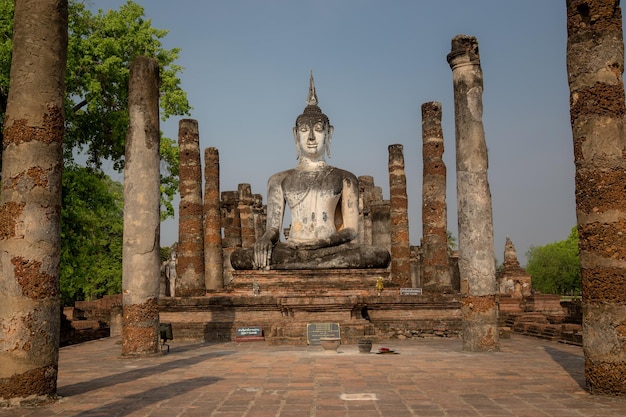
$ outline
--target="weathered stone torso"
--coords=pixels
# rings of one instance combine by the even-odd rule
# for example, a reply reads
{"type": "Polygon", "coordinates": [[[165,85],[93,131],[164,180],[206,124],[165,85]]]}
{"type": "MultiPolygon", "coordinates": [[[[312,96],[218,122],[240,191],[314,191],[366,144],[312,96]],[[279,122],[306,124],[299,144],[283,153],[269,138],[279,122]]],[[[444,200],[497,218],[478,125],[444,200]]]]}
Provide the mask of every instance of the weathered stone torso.
{"type": "Polygon", "coordinates": [[[336,219],[339,226],[342,224],[339,202],[341,198],[344,178],[349,177],[356,182],[356,178],[350,173],[327,165],[319,171],[313,172],[309,171],[291,170],[281,183],[286,201],[291,210],[292,222],[290,233],[290,240],[297,242],[304,242],[314,239],[327,238],[337,231],[336,219]]]}

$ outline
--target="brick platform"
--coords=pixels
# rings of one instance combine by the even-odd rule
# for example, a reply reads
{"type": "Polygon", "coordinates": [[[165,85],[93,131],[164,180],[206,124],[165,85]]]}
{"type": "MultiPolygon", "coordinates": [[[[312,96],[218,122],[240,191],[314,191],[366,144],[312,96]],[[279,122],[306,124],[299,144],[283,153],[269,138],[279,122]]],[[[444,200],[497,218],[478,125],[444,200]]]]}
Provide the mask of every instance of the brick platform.
{"type": "Polygon", "coordinates": [[[459,297],[455,295],[400,295],[400,289],[389,285],[388,270],[326,270],[322,271],[234,271],[233,280],[223,291],[207,293],[207,297],[179,298],[165,298],[160,300],[160,321],[172,324],[175,338],[193,341],[235,341],[237,327],[260,326],[264,328],[266,341],[272,344],[306,344],[306,323],[339,323],[343,343],[354,343],[360,338],[367,336],[382,340],[399,335],[406,337],[415,334],[434,333],[435,329],[443,336],[457,335],[461,328],[461,319],[459,297]],[[379,297],[375,287],[378,277],[386,279],[386,287],[379,297]],[[255,281],[258,285],[258,296],[254,293],[255,281]]]}

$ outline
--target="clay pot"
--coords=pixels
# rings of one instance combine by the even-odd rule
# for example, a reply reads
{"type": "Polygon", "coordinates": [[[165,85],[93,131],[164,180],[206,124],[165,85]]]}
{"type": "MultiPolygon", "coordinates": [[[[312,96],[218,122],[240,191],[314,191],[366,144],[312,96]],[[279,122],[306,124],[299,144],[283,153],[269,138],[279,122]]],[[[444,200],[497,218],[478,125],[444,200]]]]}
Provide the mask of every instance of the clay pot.
{"type": "Polygon", "coordinates": [[[332,350],[336,351],[339,346],[341,343],[341,339],[337,338],[320,338],[320,343],[323,349],[331,351],[332,350]]]}
{"type": "Polygon", "coordinates": [[[370,353],[372,346],[372,341],[368,339],[359,339],[357,342],[357,346],[359,350],[359,353],[370,353]]]}

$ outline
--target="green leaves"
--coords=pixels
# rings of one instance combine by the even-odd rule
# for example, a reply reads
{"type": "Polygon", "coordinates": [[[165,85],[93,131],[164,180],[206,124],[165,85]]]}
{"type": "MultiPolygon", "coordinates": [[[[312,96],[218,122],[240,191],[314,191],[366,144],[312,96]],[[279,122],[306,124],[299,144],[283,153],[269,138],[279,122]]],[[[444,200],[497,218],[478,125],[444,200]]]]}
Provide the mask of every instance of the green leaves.
{"type": "Polygon", "coordinates": [[[14,5],[13,1],[4,0],[0,2],[0,110],[1,114],[0,121],[0,139],[3,128],[4,117],[8,96],[11,59],[13,44],[12,40],[13,26],[13,17],[14,5]]]}
{"type": "MultiPolygon", "coordinates": [[[[66,303],[83,299],[91,299],[121,291],[122,262],[123,194],[122,185],[113,181],[101,172],[101,164],[104,159],[111,160],[115,169],[122,170],[124,166],[125,139],[129,123],[128,108],[128,87],[130,63],[138,56],[154,57],[160,64],[160,111],[162,120],[175,116],[189,115],[190,108],[185,91],[181,89],[179,76],[184,68],[174,63],[179,57],[180,49],[164,49],[161,42],[169,31],[151,27],[151,21],[144,18],[144,8],[130,0],[118,10],[91,12],[81,0],[69,0],[69,36],[66,81],[64,157],[62,225],[61,272],[62,299],[66,303]],[[87,167],[78,167],[73,159],[79,152],[87,156],[87,167]]],[[[4,116],[8,94],[12,48],[13,16],[13,0],[0,0],[0,129],[4,116]]],[[[176,141],[162,137],[160,146],[161,160],[161,219],[174,215],[173,198],[178,190],[178,149],[176,141]]]]}
{"type": "Polygon", "coordinates": [[[167,165],[169,171],[169,175],[164,175],[165,169],[161,168],[161,181],[160,185],[161,193],[161,220],[174,216],[174,208],[172,202],[173,198],[178,191],[179,148],[176,146],[174,141],[166,137],[162,137],[160,143],[160,152],[162,165],[167,165]]]}
{"type": "Polygon", "coordinates": [[[533,288],[543,293],[558,294],[579,294],[582,288],[581,279],[580,264],[578,252],[578,236],[576,227],[574,227],[566,240],[555,242],[541,247],[531,246],[527,252],[527,262],[526,271],[531,275],[533,288]]]}
{"type": "MultiPolygon", "coordinates": [[[[163,120],[175,115],[188,115],[191,108],[187,100],[186,94],[180,87],[179,75],[183,68],[173,63],[179,56],[180,49],[176,48],[169,50],[162,48],[161,40],[169,31],[152,28],[150,20],[143,17],[144,9],[130,0],[118,10],[100,11],[94,15],[80,2],[70,1],[68,64],[66,81],[68,100],[66,116],[65,160],[72,160],[76,148],[88,154],[88,165],[96,168],[100,167],[102,159],[112,159],[115,169],[122,170],[124,163],[124,144],[129,121],[127,108],[128,100],[128,84],[130,63],[138,56],[154,57],[159,63],[161,83],[160,92],[161,116],[163,120]]],[[[162,147],[164,178],[171,182],[176,180],[173,172],[177,171],[178,160],[172,160],[167,154],[173,152],[162,147]]],[[[176,147],[175,141],[166,141],[169,147],[176,147]]]]}
{"type": "MultiPolygon", "coordinates": [[[[130,63],[140,55],[152,57],[159,61],[161,82],[160,91],[160,109],[162,121],[174,116],[189,115],[190,107],[186,94],[181,88],[179,75],[184,68],[175,64],[180,52],[180,48],[164,49],[161,42],[169,31],[151,27],[151,20],[143,18],[144,8],[130,0],[118,10],[101,11],[93,14],[82,1],[69,0],[69,33],[66,81],[64,157],[67,164],[72,163],[78,152],[87,156],[87,165],[99,170],[104,159],[112,160],[114,169],[121,171],[124,165],[125,139],[129,123],[128,110],[128,87],[130,63]]],[[[0,0],[0,134],[8,96],[12,43],[13,21],[13,0],[0,0]]],[[[173,216],[172,199],[178,187],[178,162],[176,142],[167,138],[162,138],[161,150],[162,198],[164,216],[173,216]]]]}
{"type": "Polygon", "coordinates": [[[62,186],[63,199],[61,217],[61,296],[64,303],[71,304],[76,300],[89,300],[98,298],[106,294],[113,294],[121,292],[122,280],[123,209],[123,186],[99,171],[89,168],[71,165],[66,167],[63,175],[62,186]]]}

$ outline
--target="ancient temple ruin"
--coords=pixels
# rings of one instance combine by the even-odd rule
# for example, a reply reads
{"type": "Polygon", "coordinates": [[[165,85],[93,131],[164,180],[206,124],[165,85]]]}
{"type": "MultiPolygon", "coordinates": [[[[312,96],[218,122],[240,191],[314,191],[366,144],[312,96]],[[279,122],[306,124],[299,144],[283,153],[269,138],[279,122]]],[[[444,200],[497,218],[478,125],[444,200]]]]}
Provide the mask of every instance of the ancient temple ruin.
{"type": "MultiPolygon", "coordinates": [[[[254,194],[249,184],[240,184],[237,190],[219,191],[219,151],[212,148],[205,150],[205,185],[204,210],[194,209],[194,213],[204,213],[204,252],[196,251],[196,259],[186,259],[183,265],[197,265],[193,271],[205,271],[206,277],[193,280],[206,283],[206,295],[182,294],[177,290],[175,298],[165,297],[160,302],[161,321],[171,323],[178,337],[200,340],[238,340],[238,329],[250,327],[261,329],[264,340],[274,343],[311,343],[307,326],[313,323],[336,324],[343,342],[353,342],[365,336],[382,339],[395,336],[407,337],[435,333],[450,336],[458,335],[462,327],[457,262],[447,243],[447,218],[438,192],[430,204],[439,208],[429,213],[428,222],[436,226],[428,229],[425,258],[419,247],[411,247],[409,241],[407,194],[402,144],[389,145],[389,169],[390,199],[386,200],[371,176],[356,177],[340,169],[325,165],[324,154],[328,149],[323,135],[332,135],[332,127],[318,106],[312,77],[307,105],[294,128],[294,136],[299,147],[300,161],[297,168],[276,174],[269,181],[268,201],[265,205],[260,194],[254,194]],[[286,204],[291,208],[293,222],[282,231],[282,214],[286,204]],[[319,206],[320,198],[328,194],[323,187],[334,187],[338,196],[319,206]],[[320,196],[309,200],[319,205],[302,210],[292,204],[303,205],[319,191],[320,196]]],[[[426,183],[437,183],[445,195],[445,168],[441,176],[442,142],[424,173],[426,183]]],[[[195,166],[200,150],[197,140],[182,142],[181,167],[195,166]]],[[[426,128],[424,143],[441,143],[439,105],[438,121],[427,121],[425,125],[439,125],[439,129],[426,128]]],[[[181,178],[181,211],[184,204],[182,194],[198,188],[181,178]]],[[[191,230],[189,216],[181,216],[181,227],[191,230]]],[[[180,262],[179,254],[178,277],[186,273],[180,262]]]]}
{"type": "Polygon", "coordinates": [[[531,293],[530,278],[520,266],[512,241],[507,237],[502,270],[496,275],[485,141],[481,121],[467,115],[481,105],[482,77],[475,38],[459,35],[452,40],[453,50],[448,56],[456,92],[457,156],[457,181],[460,185],[459,240],[461,257],[449,247],[447,234],[446,177],[440,102],[429,102],[422,105],[423,181],[423,235],[420,247],[409,245],[408,211],[403,149],[401,143],[388,146],[390,196],[387,200],[371,175],[356,176],[326,164],[324,158],[333,129],[327,116],[320,111],[312,75],[305,110],[297,119],[293,131],[300,159],[297,168],[275,174],[268,181],[268,203],[245,182],[235,190],[219,191],[219,150],[212,148],[205,149],[204,199],[201,188],[197,121],[181,121],[181,196],[180,237],[183,250],[178,253],[176,297],[163,297],[160,301],[160,321],[171,324],[177,338],[209,341],[248,340],[242,329],[253,329],[253,339],[277,343],[315,343],[308,328],[313,325],[328,326],[346,343],[365,337],[377,339],[429,336],[463,336],[466,351],[498,350],[500,334],[506,336],[514,326],[549,314],[555,321],[563,321],[564,313],[557,296],[545,296],[531,293]],[[291,207],[291,224],[283,229],[283,216],[286,206],[291,207]],[[468,270],[482,270],[480,275],[469,274],[468,270]],[[499,302],[503,302],[502,315],[498,315],[499,302]]]}
{"type": "Polygon", "coordinates": [[[482,77],[476,39],[461,34],[452,40],[452,52],[447,56],[453,75],[457,132],[457,178],[459,206],[459,254],[450,249],[447,236],[446,174],[440,104],[432,101],[422,105],[423,181],[422,245],[410,246],[404,154],[402,144],[388,145],[390,196],[387,200],[371,175],[358,176],[324,163],[333,129],[327,116],[320,111],[312,75],[304,113],[297,117],[293,131],[300,159],[297,167],[274,175],[268,181],[267,202],[246,183],[239,184],[237,190],[220,190],[219,149],[205,148],[202,171],[198,121],[190,119],[181,120],[179,132],[180,158],[180,222],[177,249],[163,268],[171,287],[162,289],[159,304],[159,321],[171,324],[177,338],[208,341],[245,340],[241,329],[256,328],[254,337],[273,343],[315,343],[309,331],[309,325],[330,326],[345,343],[365,337],[377,339],[431,335],[463,337],[466,351],[498,350],[499,336],[515,325],[516,317],[535,312],[562,319],[563,313],[557,297],[532,294],[529,278],[520,266],[511,240],[507,237],[503,268],[496,276],[490,194],[487,179],[487,153],[481,119],[471,115],[481,114],[482,77]],[[288,205],[292,216],[291,224],[283,229],[283,215],[288,205]],[[505,306],[498,315],[500,301],[505,306]]]}

